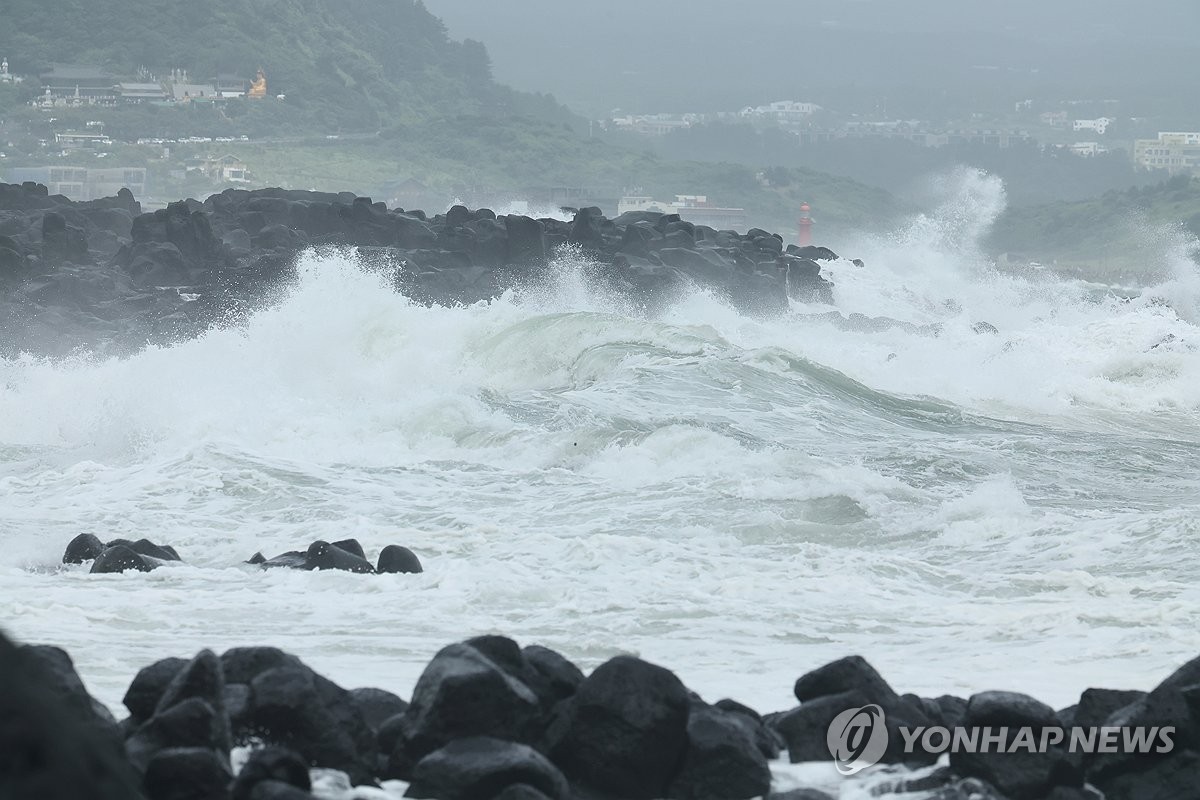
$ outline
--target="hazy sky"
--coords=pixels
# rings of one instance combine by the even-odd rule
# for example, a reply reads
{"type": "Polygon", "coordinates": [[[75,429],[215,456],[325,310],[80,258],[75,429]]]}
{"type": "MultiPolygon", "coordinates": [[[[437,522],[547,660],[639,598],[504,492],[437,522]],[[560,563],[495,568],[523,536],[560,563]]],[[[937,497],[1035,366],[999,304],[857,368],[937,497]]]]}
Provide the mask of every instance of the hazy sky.
{"type": "Polygon", "coordinates": [[[452,37],[481,39],[490,50],[497,79],[520,89],[549,92],[578,110],[599,116],[611,107],[655,106],[742,105],[777,99],[804,99],[850,86],[897,85],[968,87],[979,77],[979,91],[998,89],[996,75],[985,75],[982,67],[998,67],[1005,75],[1004,90],[1015,93],[1051,86],[1075,91],[1158,92],[1165,79],[1170,91],[1200,82],[1200,64],[1195,55],[1200,33],[1200,0],[766,0],[687,0],[683,2],[532,0],[425,0],[427,7],[445,21],[452,37]]]}

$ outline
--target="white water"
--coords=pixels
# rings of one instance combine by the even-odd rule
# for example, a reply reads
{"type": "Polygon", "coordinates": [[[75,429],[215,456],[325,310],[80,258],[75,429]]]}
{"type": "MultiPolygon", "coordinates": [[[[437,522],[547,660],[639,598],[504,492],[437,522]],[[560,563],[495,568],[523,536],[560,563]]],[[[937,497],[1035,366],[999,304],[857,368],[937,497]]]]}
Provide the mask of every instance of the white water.
{"type": "Polygon", "coordinates": [[[346,687],[380,685],[407,696],[421,668],[442,645],[492,631],[557,648],[587,668],[627,650],[669,667],[710,700],[730,694],[768,712],[792,706],[791,683],[804,671],[851,652],[864,654],[899,690],[931,694],[1001,688],[1027,691],[1061,707],[1090,685],[1146,689],[1200,650],[1200,567],[1194,558],[1200,442],[1200,281],[1181,244],[1146,268],[1172,276],[1129,302],[1054,275],[1025,280],[992,272],[973,244],[1004,201],[997,182],[960,174],[945,207],[894,236],[864,240],[856,252],[868,265],[832,264],[838,310],[942,326],[941,335],[841,330],[810,306],[771,322],[746,318],[702,292],[682,297],[658,319],[642,319],[590,290],[573,258],[563,258],[559,286],[468,308],[426,308],[411,304],[356,265],[353,255],[308,257],[288,298],[237,328],[118,361],[0,361],[0,625],[17,638],[66,646],[91,690],[115,709],[135,670],[161,657],[244,644],[279,644],[346,687]],[[404,543],[420,554],[428,571],[416,577],[258,571],[239,564],[258,549],[267,555],[352,535],[374,556],[386,543],[404,543]],[[100,576],[57,565],[66,542],[81,531],[173,543],[188,564],[147,574],[100,576]],[[976,335],[971,324],[994,323],[1000,335],[976,335]]]}

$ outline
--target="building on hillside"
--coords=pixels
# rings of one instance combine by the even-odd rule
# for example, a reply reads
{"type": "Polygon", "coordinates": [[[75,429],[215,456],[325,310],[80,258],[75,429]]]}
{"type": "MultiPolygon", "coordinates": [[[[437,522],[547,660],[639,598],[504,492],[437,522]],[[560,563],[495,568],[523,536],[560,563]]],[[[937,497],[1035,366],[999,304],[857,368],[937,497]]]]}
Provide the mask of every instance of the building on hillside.
{"type": "Polygon", "coordinates": [[[164,102],[169,99],[169,94],[160,83],[144,82],[135,82],[131,83],[117,83],[117,89],[121,102],[130,104],[164,102]]]}
{"type": "Polygon", "coordinates": [[[1073,121],[1073,131],[1090,130],[1094,131],[1100,135],[1105,135],[1107,128],[1116,120],[1106,117],[1094,119],[1077,119],[1073,121]]]}
{"type": "Polygon", "coordinates": [[[671,114],[653,114],[651,115],[630,115],[612,118],[611,123],[616,130],[622,130],[649,136],[662,136],[677,130],[689,128],[699,119],[698,115],[690,114],[675,115],[671,114]]]}
{"type": "Polygon", "coordinates": [[[1086,157],[1092,157],[1100,154],[1109,152],[1109,148],[1103,146],[1097,142],[1077,142],[1069,146],[1070,152],[1077,156],[1086,157]]]}
{"type": "Polygon", "coordinates": [[[1172,174],[1189,173],[1200,177],[1200,132],[1160,132],[1157,139],[1136,140],[1134,147],[1134,160],[1137,165],[1150,169],[1166,169],[1172,174]]]}
{"type": "Polygon", "coordinates": [[[734,208],[720,207],[710,202],[706,195],[676,195],[674,201],[660,201],[646,195],[630,195],[622,197],[618,204],[618,215],[633,211],[646,211],[680,215],[681,219],[700,225],[704,225],[719,230],[745,230],[747,218],[744,208],[734,208]]]}
{"type": "Polygon", "coordinates": [[[1067,124],[1069,119],[1066,111],[1054,111],[1052,112],[1044,112],[1039,115],[1040,122],[1053,128],[1064,128],[1067,124]]]}
{"type": "Polygon", "coordinates": [[[113,141],[103,133],[88,133],[64,132],[54,134],[55,144],[61,146],[64,150],[85,149],[97,149],[111,145],[113,141]]]}
{"type": "Polygon", "coordinates": [[[146,195],[146,169],[129,167],[101,169],[48,166],[46,167],[14,168],[8,171],[7,181],[14,183],[30,181],[45,185],[51,195],[62,195],[72,200],[82,201],[114,196],[123,188],[127,188],[138,198],[146,195]]]}
{"type": "Polygon", "coordinates": [[[246,96],[250,83],[247,79],[238,76],[233,74],[218,74],[214,82],[217,95],[223,99],[239,98],[246,96]]]}
{"type": "Polygon", "coordinates": [[[171,99],[177,103],[186,103],[196,101],[212,101],[219,98],[215,84],[198,84],[182,82],[176,82],[171,85],[171,99]]]}
{"type": "Polygon", "coordinates": [[[675,208],[673,203],[655,200],[652,196],[638,195],[628,195],[622,197],[618,203],[617,214],[621,215],[629,212],[651,212],[669,214],[675,213],[675,208]]]}
{"type": "Polygon", "coordinates": [[[46,106],[67,105],[115,105],[118,99],[117,82],[111,74],[97,66],[84,66],[55,64],[51,70],[40,76],[42,91],[41,104],[46,106]]]}
{"type": "Polygon", "coordinates": [[[199,172],[215,181],[229,183],[250,183],[249,171],[244,161],[233,155],[227,154],[219,157],[210,156],[188,165],[187,171],[199,172]]]}
{"type": "Polygon", "coordinates": [[[948,131],[945,135],[944,140],[937,145],[946,144],[956,145],[967,144],[977,144],[992,145],[1001,148],[1007,148],[1016,144],[1027,142],[1031,139],[1029,132],[1024,130],[985,129],[981,130],[962,130],[948,131]]]}
{"type": "Polygon", "coordinates": [[[747,107],[740,112],[741,116],[750,118],[771,119],[781,123],[798,122],[804,121],[813,114],[821,110],[821,106],[814,103],[794,101],[777,101],[765,105],[754,107],[747,107]]]}
{"type": "Polygon", "coordinates": [[[747,222],[745,208],[720,207],[710,202],[705,195],[676,195],[676,211],[682,219],[696,224],[703,225],[719,230],[734,230],[745,231],[747,222]]]}

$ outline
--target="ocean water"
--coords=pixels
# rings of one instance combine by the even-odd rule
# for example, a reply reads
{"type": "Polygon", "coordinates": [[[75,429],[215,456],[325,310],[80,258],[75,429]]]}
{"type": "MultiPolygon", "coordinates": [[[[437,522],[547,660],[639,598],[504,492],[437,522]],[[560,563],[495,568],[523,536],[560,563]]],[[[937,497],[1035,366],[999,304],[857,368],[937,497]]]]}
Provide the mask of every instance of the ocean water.
{"type": "Polygon", "coordinates": [[[162,657],[249,644],[277,644],[348,688],[374,685],[408,696],[423,666],[442,645],[495,631],[558,649],[587,669],[626,651],[667,666],[710,701],[730,695],[767,712],[791,707],[793,679],[828,660],[859,652],[899,690],[935,695],[1011,688],[1064,707],[1089,686],[1147,689],[1200,649],[1200,517],[1200,278],[1182,237],[1161,235],[1147,251],[1145,285],[1117,290],[1043,272],[997,272],[975,244],[1003,205],[1003,186],[986,176],[964,172],[947,181],[944,205],[898,231],[863,237],[844,253],[867,263],[832,262],[835,307],[797,305],[782,319],[750,319],[702,290],[683,294],[652,318],[595,289],[579,254],[560,254],[554,283],[465,308],[428,308],[406,301],[350,251],[305,254],[296,285],[241,325],[123,359],[0,360],[0,626],[17,638],[67,647],[91,691],[115,710],[136,669],[162,657]],[[372,558],[388,543],[411,546],[427,567],[420,576],[256,571],[245,558],[356,536],[372,558]],[[172,543],[187,562],[146,574],[99,576],[58,564],[65,544],[79,532],[172,543]],[[837,324],[832,311],[903,320],[917,328],[837,324]],[[992,323],[998,334],[975,334],[976,322],[992,323]]]}

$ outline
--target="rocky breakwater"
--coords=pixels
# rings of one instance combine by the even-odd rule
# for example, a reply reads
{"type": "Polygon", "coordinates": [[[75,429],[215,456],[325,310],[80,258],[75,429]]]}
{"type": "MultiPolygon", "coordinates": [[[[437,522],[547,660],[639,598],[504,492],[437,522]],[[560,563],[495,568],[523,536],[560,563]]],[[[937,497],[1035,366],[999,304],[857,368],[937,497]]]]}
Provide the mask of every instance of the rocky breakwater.
{"type": "Polygon", "coordinates": [[[0,354],[19,352],[62,354],[83,346],[100,352],[127,353],[147,344],[186,339],[213,325],[227,323],[293,277],[297,254],[309,247],[356,247],[367,262],[389,271],[398,290],[424,303],[470,303],[493,298],[506,289],[545,280],[560,247],[573,246],[592,268],[590,278],[650,309],[690,283],[718,292],[748,314],[774,314],[786,309],[788,298],[831,301],[831,284],[821,276],[821,263],[837,257],[826,248],[785,246],[781,237],[756,228],[744,234],[717,230],[659,213],[633,212],[608,220],[598,208],[581,208],[570,222],[502,214],[456,206],[436,216],[386,206],[355,195],[272,189],[228,190],[200,202],[188,199],[145,215],[129,191],[108,199],[80,203],[49,195],[43,185],[0,185],[0,326],[8,333],[0,343],[0,354]]]}
{"type": "Polygon", "coordinates": [[[50,646],[18,646],[0,637],[0,796],[52,800],[81,797],[162,800],[302,800],[316,796],[345,798],[395,796],[449,800],[653,800],[736,800],[761,797],[794,800],[830,800],[842,780],[872,780],[854,791],[875,796],[992,800],[1143,800],[1192,797],[1200,784],[1199,729],[1192,699],[1200,683],[1200,658],[1186,664],[1149,693],[1088,689],[1076,705],[1057,711],[1027,695],[987,691],[968,698],[902,696],[860,657],[843,658],[802,675],[795,684],[797,708],[765,716],[731,699],[709,702],[688,689],[672,671],[632,656],[616,656],[586,675],[558,652],[496,636],[481,636],[443,648],[426,667],[408,701],[382,688],[344,689],[276,647],[248,647],[160,660],[136,673],[122,701],[129,715],[120,722],[89,695],[66,652],[50,646]],[[939,753],[909,750],[911,731],[952,729],[966,741],[1047,741],[1040,747],[1013,746],[968,753],[956,750],[938,767],[939,753]],[[785,752],[792,762],[861,762],[858,777],[840,778],[833,769],[819,770],[821,787],[805,786],[794,774],[785,782],[769,763],[785,752]],[[1091,731],[1090,742],[1130,742],[1124,732],[1148,728],[1158,730],[1145,747],[1075,748],[1076,730],[1091,731]],[[878,723],[861,728],[854,723],[869,711],[878,723]],[[1052,730],[1072,731],[1068,740],[1045,735],[1052,730]]]}

